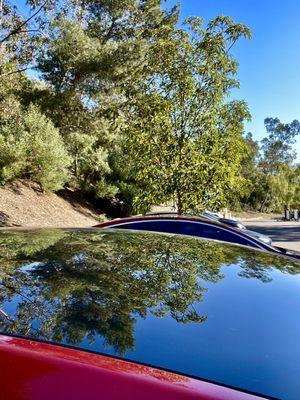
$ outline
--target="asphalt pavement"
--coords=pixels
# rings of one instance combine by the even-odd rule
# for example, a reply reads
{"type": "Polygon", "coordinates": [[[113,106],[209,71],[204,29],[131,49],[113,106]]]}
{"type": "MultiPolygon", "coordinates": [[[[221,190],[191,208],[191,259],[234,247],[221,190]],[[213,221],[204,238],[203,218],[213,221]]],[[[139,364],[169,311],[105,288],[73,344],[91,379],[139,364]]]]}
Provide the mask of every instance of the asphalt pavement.
{"type": "Polygon", "coordinates": [[[247,228],[261,233],[268,236],[272,238],[273,244],[278,246],[292,250],[300,251],[300,222],[292,221],[265,220],[251,220],[241,221],[247,228]]]}

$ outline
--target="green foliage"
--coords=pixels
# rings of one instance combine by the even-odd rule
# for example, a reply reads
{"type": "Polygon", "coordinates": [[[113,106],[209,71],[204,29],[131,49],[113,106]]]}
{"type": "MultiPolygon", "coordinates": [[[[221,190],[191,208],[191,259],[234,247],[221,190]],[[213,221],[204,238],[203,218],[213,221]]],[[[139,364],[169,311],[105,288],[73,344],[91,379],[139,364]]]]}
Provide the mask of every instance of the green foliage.
{"type": "Polygon", "coordinates": [[[262,146],[263,156],[260,163],[265,172],[269,174],[275,174],[281,167],[284,163],[292,162],[295,158],[295,153],[293,150],[292,146],[295,142],[295,137],[300,134],[300,121],[295,120],[288,124],[281,123],[278,118],[266,118],[265,123],[266,129],[269,134],[270,135],[262,140],[262,146]]]}
{"type": "Polygon", "coordinates": [[[161,0],[100,2],[86,1],[63,2],[64,13],[58,14],[50,23],[50,30],[38,59],[38,68],[45,83],[44,87],[36,88],[29,97],[30,101],[36,102],[47,116],[51,118],[63,137],[72,159],[70,183],[84,192],[92,193],[98,197],[115,197],[122,187],[123,176],[119,174],[123,167],[119,165],[123,156],[115,163],[119,151],[120,135],[125,122],[125,115],[132,106],[132,98],[129,102],[128,94],[135,91],[134,86],[145,74],[147,60],[150,55],[152,46],[157,39],[167,35],[177,21],[177,12],[175,8],[168,12],[161,10],[161,0]]]}
{"type": "Polygon", "coordinates": [[[1,129],[0,138],[0,183],[3,184],[7,182],[21,177],[24,172],[26,163],[25,161],[26,157],[26,147],[25,142],[23,138],[17,138],[12,132],[6,133],[1,129]]]}
{"type": "Polygon", "coordinates": [[[70,161],[69,157],[66,151],[58,130],[53,125],[36,107],[32,106],[26,111],[22,111],[20,107],[17,107],[17,113],[9,121],[2,121],[0,128],[0,175],[2,184],[7,181],[19,178],[27,178],[32,179],[41,185],[44,190],[57,190],[61,188],[66,181],[68,176],[67,168],[70,161]]]}
{"type": "Polygon", "coordinates": [[[300,174],[299,167],[292,162],[295,160],[295,153],[293,149],[293,145],[296,137],[300,132],[300,125],[299,121],[295,120],[287,124],[282,124],[278,118],[267,118],[265,121],[266,130],[269,135],[261,141],[261,148],[258,143],[253,141],[251,135],[246,138],[249,151],[249,157],[244,160],[242,171],[243,176],[250,182],[249,190],[246,196],[240,197],[240,204],[245,208],[250,208],[261,211],[271,211],[282,212],[284,206],[292,206],[296,208],[300,207],[299,188],[299,180],[300,174]]]}
{"type": "Polygon", "coordinates": [[[283,164],[279,169],[276,174],[270,176],[268,182],[268,191],[269,195],[266,202],[266,207],[275,211],[282,212],[282,211],[286,205],[289,208],[299,208],[300,204],[300,171],[299,166],[294,166],[290,164],[283,164]]]}
{"type": "Polygon", "coordinates": [[[72,154],[74,162],[74,175],[76,179],[74,183],[78,182],[80,189],[87,192],[93,189],[99,197],[105,197],[110,190],[106,191],[105,183],[103,177],[110,172],[110,168],[108,164],[108,151],[104,148],[100,146],[97,146],[97,137],[90,135],[75,132],[68,135],[70,153],[72,154]]]}
{"type": "Polygon", "coordinates": [[[33,91],[34,83],[22,72],[30,67],[38,50],[39,35],[35,34],[42,23],[42,18],[38,18],[35,8],[36,4],[32,4],[34,10],[31,18],[25,20],[14,5],[7,1],[3,2],[3,13],[0,23],[0,180],[2,184],[7,181],[19,178],[29,178],[39,183],[44,190],[56,190],[62,187],[68,176],[67,168],[69,164],[69,157],[67,153],[59,131],[54,127],[53,123],[42,114],[37,108],[32,106],[24,107],[24,94],[33,91]],[[35,29],[30,29],[33,23],[35,29]]]}
{"type": "Polygon", "coordinates": [[[53,123],[40,113],[38,109],[32,106],[25,114],[24,122],[26,146],[26,167],[25,174],[40,184],[43,189],[53,191],[61,189],[68,178],[68,173],[67,168],[70,162],[70,159],[58,130],[53,125],[53,123]]]}
{"type": "Polygon", "coordinates": [[[238,38],[251,35],[246,27],[235,23],[227,17],[219,17],[212,21],[206,29],[202,28],[202,21],[197,18],[188,19],[188,31],[176,30],[168,42],[158,42],[153,59],[153,72],[141,88],[142,92],[135,102],[134,116],[129,122],[126,130],[127,140],[125,148],[130,155],[132,163],[132,173],[140,188],[140,192],[136,197],[137,208],[143,211],[152,204],[157,204],[174,199],[180,212],[197,207],[212,207],[217,208],[227,203],[232,188],[238,191],[243,188],[243,180],[239,170],[245,147],[243,136],[243,120],[250,118],[246,104],[242,101],[224,102],[232,87],[238,87],[238,82],[233,78],[237,68],[237,64],[228,51],[238,38]]]}
{"type": "Polygon", "coordinates": [[[251,118],[245,101],[227,101],[232,89],[239,86],[236,76],[238,62],[232,57],[231,48],[241,38],[250,38],[250,29],[226,16],[219,16],[204,26],[202,18],[190,18],[179,28],[179,6],[166,10],[161,0],[98,1],[94,0],[52,1],[29,0],[32,18],[26,20],[14,5],[14,0],[4,0],[0,31],[0,183],[23,177],[37,181],[46,190],[56,190],[67,184],[100,202],[109,201],[116,215],[148,210],[153,204],[173,201],[180,211],[206,207],[218,209],[223,206],[262,208],[271,207],[270,194],[278,185],[270,180],[272,167],[280,174],[282,163],[292,160],[291,144],[299,128],[296,120],[291,124],[283,124],[277,119],[266,120],[269,137],[262,145],[263,156],[259,159],[253,139],[243,137],[244,121],[251,118]],[[35,71],[34,78],[26,73],[27,68],[35,71]]]}

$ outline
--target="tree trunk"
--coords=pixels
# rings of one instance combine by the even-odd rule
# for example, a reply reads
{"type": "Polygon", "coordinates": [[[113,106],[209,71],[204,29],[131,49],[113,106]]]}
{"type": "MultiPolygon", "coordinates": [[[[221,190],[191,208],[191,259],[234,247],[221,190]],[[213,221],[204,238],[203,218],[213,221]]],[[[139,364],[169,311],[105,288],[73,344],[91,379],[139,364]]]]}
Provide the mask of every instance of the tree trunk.
{"type": "Polygon", "coordinates": [[[78,177],[78,156],[76,153],[74,160],[74,174],[77,179],[78,177]]]}
{"type": "Polygon", "coordinates": [[[183,209],[182,196],[182,192],[181,194],[180,190],[177,190],[176,194],[177,204],[177,211],[179,215],[182,215],[184,210],[183,209]]]}
{"type": "Polygon", "coordinates": [[[268,190],[265,197],[264,201],[262,203],[259,211],[262,212],[263,212],[263,209],[268,198],[270,191],[271,190],[268,190]]]}

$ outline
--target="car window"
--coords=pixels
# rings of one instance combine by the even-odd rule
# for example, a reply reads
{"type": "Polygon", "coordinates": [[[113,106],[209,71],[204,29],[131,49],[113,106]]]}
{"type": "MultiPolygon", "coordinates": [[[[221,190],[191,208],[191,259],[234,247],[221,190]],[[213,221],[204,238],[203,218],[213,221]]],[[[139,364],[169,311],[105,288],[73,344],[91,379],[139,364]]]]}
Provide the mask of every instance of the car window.
{"type": "Polygon", "coordinates": [[[201,215],[205,218],[207,218],[213,220],[218,221],[220,218],[214,215],[209,214],[205,213],[201,215]]]}
{"type": "Polygon", "coordinates": [[[236,234],[225,228],[199,222],[186,221],[156,220],[151,220],[147,221],[143,221],[129,222],[111,227],[115,228],[153,231],[169,233],[173,233],[189,235],[218,240],[260,248],[259,245],[240,234],[236,234]]]}

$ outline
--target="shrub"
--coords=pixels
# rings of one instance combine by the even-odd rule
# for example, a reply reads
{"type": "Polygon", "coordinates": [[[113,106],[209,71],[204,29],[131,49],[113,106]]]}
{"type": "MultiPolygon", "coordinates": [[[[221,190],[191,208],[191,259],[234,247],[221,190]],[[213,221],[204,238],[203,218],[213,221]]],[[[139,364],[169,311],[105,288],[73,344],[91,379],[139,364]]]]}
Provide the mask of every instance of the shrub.
{"type": "Polygon", "coordinates": [[[9,121],[1,121],[0,128],[0,182],[3,183],[19,178],[28,178],[39,183],[43,190],[55,191],[63,187],[68,178],[68,167],[70,164],[70,158],[66,150],[58,129],[54,127],[53,123],[34,106],[30,106],[27,111],[22,111],[18,108],[18,114],[13,116],[9,121]]]}
{"type": "Polygon", "coordinates": [[[58,129],[54,127],[53,123],[48,119],[35,107],[31,106],[25,116],[24,122],[26,133],[26,150],[27,154],[26,163],[26,172],[30,178],[34,180],[40,184],[42,188],[46,190],[55,191],[63,187],[68,178],[68,167],[71,161],[63,142],[58,129]]]}

